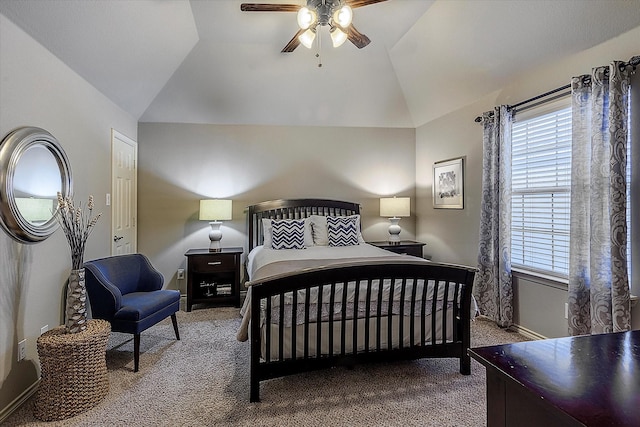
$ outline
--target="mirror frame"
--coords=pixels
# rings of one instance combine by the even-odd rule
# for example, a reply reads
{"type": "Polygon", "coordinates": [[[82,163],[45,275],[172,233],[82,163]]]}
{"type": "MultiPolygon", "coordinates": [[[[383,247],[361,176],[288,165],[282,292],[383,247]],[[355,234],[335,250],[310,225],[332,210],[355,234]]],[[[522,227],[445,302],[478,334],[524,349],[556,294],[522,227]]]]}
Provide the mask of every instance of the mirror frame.
{"type": "Polygon", "coordinates": [[[69,197],[72,186],[72,178],[70,164],[65,152],[55,137],[45,130],[37,127],[21,127],[8,134],[0,144],[0,225],[12,238],[22,243],[35,243],[45,240],[58,228],[58,221],[54,215],[43,224],[34,224],[25,219],[18,208],[15,198],[13,181],[17,164],[27,149],[36,146],[40,146],[47,149],[53,156],[60,170],[61,190],[63,197],[69,197]]]}

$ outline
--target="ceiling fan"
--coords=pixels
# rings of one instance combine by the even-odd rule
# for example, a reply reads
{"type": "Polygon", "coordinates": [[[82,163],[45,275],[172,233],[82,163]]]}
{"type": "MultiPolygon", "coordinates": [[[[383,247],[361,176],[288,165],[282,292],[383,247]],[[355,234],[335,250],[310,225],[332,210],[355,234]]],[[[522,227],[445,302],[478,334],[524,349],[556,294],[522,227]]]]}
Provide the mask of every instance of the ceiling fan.
{"type": "Polygon", "coordinates": [[[356,29],[352,23],[353,13],[352,9],[386,1],[388,0],[306,0],[306,7],[295,4],[241,3],[241,10],[251,12],[297,12],[297,18],[299,30],[280,52],[288,53],[293,51],[301,44],[308,48],[312,47],[318,26],[329,26],[333,46],[337,47],[348,40],[361,50],[370,43],[370,39],[356,29]]]}

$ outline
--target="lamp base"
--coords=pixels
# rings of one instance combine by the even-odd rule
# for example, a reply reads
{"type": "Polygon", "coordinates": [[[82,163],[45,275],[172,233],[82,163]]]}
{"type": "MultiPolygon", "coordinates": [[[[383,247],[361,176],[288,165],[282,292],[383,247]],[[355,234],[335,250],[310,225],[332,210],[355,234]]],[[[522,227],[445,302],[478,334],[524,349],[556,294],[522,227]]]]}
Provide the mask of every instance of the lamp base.
{"type": "Polygon", "coordinates": [[[395,243],[400,242],[400,236],[401,228],[398,223],[399,223],[400,218],[398,217],[391,217],[393,218],[389,218],[390,224],[388,231],[390,236],[389,237],[389,242],[392,243],[397,242],[395,243]]]}
{"type": "Polygon", "coordinates": [[[210,252],[217,252],[221,251],[220,242],[222,238],[222,233],[220,229],[222,222],[218,221],[209,222],[211,229],[209,233],[210,244],[209,249],[210,252]]]}

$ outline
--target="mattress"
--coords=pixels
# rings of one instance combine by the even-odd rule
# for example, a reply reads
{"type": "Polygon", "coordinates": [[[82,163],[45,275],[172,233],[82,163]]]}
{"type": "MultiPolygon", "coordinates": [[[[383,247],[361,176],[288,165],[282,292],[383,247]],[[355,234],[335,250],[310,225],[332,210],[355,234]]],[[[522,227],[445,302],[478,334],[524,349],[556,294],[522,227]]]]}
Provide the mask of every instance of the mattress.
{"type": "Polygon", "coordinates": [[[253,283],[264,279],[297,272],[306,269],[366,262],[387,262],[391,260],[395,262],[429,262],[424,259],[395,253],[364,243],[356,245],[336,247],[324,246],[313,246],[303,249],[293,249],[277,250],[260,246],[255,247],[249,254],[247,258],[247,270],[249,277],[249,286],[253,283]]]}

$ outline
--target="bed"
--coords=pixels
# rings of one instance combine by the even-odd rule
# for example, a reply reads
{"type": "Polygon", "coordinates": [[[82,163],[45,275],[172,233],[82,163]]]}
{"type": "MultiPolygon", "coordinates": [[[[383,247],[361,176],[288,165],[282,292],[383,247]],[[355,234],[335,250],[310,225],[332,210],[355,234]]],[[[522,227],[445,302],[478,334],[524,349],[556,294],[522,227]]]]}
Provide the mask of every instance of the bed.
{"type": "Polygon", "coordinates": [[[260,381],[313,370],[342,365],[351,366],[357,363],[432,357],[459,358],[461,374],[470,375],[470,359],[467,353],[470,343],[470,323],[475,311],[471,293],[475,269],[469,267],[435,263],[421,258],[389,252],[365,243],[360,232],[360,209],[357,203],[319,199],[273,200],[250,206],[247,213],[249,242],[247,295],[241,310],[242,322],[237,339],[250,342],[250,402],[260,401],[260,381]]]}

